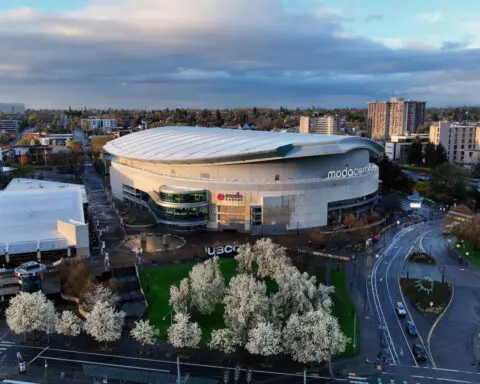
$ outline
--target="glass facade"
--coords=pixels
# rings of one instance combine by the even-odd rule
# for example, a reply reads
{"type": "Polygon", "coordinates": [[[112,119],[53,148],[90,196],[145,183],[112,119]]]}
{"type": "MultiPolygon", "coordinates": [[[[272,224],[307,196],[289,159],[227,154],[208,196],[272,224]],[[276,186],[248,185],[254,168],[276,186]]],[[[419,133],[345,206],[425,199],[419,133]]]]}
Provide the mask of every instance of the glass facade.
{"type": "Polygon", "coordinates": [[[158,195],[160,200],[163,202],[174,203],[185,203],[187,204],[192,203],[196,203],[207,202],[207,192],[205,191],[192,192],[178,193],[174,193],[162,192],[160,191],[158,195]]]}
{"type": "Polygon", "coordinates": [[[204,222],[208,221],[209,209],[208,205],[204,206],[196,207],[167,207],[159,205],[152,199],[150,197],[149,201],[149,205],[152,210],[158,219],[176,223],[189,222],[204,222]]]}
{"type": "Polygon", "coordinates": [[[377,192],[374,192],[374,193],[356,198],[343,200],[328,203],[328,210],[351,206],[354,205],[361,205],[364,203],[368,203],[377,196],[377,192]]]}

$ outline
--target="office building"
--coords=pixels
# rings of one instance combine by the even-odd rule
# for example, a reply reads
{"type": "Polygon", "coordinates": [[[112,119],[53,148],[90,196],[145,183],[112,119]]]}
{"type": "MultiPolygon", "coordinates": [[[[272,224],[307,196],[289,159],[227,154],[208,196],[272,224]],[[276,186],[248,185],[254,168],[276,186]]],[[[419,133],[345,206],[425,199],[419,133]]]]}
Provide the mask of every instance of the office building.
{"type": "Polygon", "coordinates": [[[300,119],[300,125],[299,132],[306,134],[335,134],[339,132],[341,127],[341,121],[340,116],[336,115],[334,116],[326,116],[316,117],[302,116],[300,119]]]}
{"type": "Polygon", "coordinates": [[[390,136],[405,136],[416,132],[419,126],[424,124],[426,102],[406,100],[402,98],[391,98],[390,101],[373,101],[368,103],[368,122],[372,138],[379,139],[386,141],[390,136]]]}
{"type": "Polygon", "coordinates": [[[18,120],[5,119],[1,119],[0,122],[0,132],[4,131],[8,133],[13,133],[17,134],[19,132],[20,126],[20,121],[18,120]]]}
{"type": "Polygon", "coordinates": [[[464,166],[473,166],[480,158],[480,124],[477,123],[465,124],[452,123],[444,121],[434,123],[430,127],[430,141],[435,144],[440,144],[445,148],[449,162],[464,166]]]}
{"type": "Polygon", "coordinates": [[[281,233],[286,231],[319,227],[342,222],[345,214],[367,212],[371,210],[376,201],[379,181],[377,166],[369,163],[370,155],[376,156],[384,151],[384,147],[369,139],[336,135],[310,135],[304,134],[174,126],[155,128],[130,134],[106,143],[103,149],[113,156],[110,167],[110,181],[113,196],[118,199],[132,202],[149,210],[159,222],[180,229],[204,228],[215,231],[232,230],[257,233],[281,233]]]}
{"type": "Polygon", "coordinates": [[[404,162],[408,162],[410,151],[411,146],[414,140],[420,140],[424,147],[429,141],[429,134],[417,134],[419,135],[399,136],[392,136],[389,141],[385,142],[385,153],[389,159],[393,161],[404,162]]]}

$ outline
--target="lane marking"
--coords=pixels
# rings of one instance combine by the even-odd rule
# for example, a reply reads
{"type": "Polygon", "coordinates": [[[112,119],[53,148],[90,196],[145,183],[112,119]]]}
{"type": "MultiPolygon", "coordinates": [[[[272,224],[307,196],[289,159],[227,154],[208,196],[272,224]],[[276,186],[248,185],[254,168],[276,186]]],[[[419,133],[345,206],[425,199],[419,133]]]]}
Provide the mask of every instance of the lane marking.
{"type": "Polygon", "coordinates": [[[453,301],[454,295],[454,291],[455,289],[453,284],[450,284],[452,288],[451,297],[449,302],[446,307],[442,312],[437,318],[431,328],[427,337],[427,342],[428,350],[432,360],[432,364],[434,368],[436,368],[436,364],[431,353],[431,346],[430,348],[431,342],[431,338],[436,327],[445,314],[448,310],[453,301]]]}
{"type": "Polygon", "coordinates": [[[458,383],[472,383],[474,382],[463,380],[454,379],[442,378],[436,378],[436,380],[443,381],[453,382],[458,383]]]}
{"type": "Polygon", "coordinates": [[[82,360],[73,359],[59,358],[47,357],[43,357],[44,359],[49,360],[63,361],[74,362],[84,364],[96,365],[105,366],[117,367],[130,369],[145,370],[151,371],[158,372],[170,373],[170,370],[143,367],[131,366],[120,364],[102,363],[98,362],[94,362],[82,360]]]}
{"type": "Polygon", "coordinates": [[[46,351],[49,349],[49,346],[46,347],[35,356],[32,360],[27,363],[27,366],[31,364],[38,358],[46,351]]]}

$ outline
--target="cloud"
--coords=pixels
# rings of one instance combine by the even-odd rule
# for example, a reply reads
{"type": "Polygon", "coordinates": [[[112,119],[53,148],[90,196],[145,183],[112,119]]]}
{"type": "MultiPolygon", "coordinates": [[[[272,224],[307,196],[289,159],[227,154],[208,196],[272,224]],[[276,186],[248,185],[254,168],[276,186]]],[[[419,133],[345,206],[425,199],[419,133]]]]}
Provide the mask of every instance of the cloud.
{"type": "MultiPolygon", "coordinates": [[[[340,11],[336,17],[319,11],[320,4],[308,1],[283,6],[276,0],[260,0],[254,4],[240,0],[204,0],[200,2],[192,0],[91,0],[88,6],[71,13],[40,13],[28,8],[0,13],[0,51],[10,53],[2,57],[0,69],[0,100],[24,102],[31,107],[91,106],[132,108],[175,107],[294,106],[309,106],[313,104],[328,106],[364,106],[369,99],[385,99],[394,94],[409,92],[408,97],[434,84],[439,85],[447,81],[445,77],[432,75],[457,70],[466,77],[475,71],[480,57],[480,50],[427,48],[416,42],[406,43],[399,40],[373,41],[346,31],[340,11]]],[[[443,94],[440,88],[432,97],[441,100],[443,94]]],[[[454,87],[460,80],[451,80],[448,87],[454,87]]]]}
{"type": "Polygon", "coordinates": [[[364,19],[368,22],[379,21],[384,19],[385,17],[385,15],[381,13],[374,13],[369,15],[364,19]]]}
{"type": "Polygon", "coordinates": [[[444,19],[442,12],[438,10],[434,11],[415,15],[415,20],[416,22],[425,23],[437,23],[445,20],[444,19]]]}

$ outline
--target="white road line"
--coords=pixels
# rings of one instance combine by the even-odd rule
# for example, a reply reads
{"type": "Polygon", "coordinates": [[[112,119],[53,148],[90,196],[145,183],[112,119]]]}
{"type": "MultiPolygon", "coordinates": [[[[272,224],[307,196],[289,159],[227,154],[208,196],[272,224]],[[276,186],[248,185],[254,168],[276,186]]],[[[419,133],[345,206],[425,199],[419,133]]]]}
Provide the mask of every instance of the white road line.
{"type": "Polygon", "coordinates": [[[32,360],[27,363],[27,365],[30,365],[31,364],[38,358],[47,350],[49,349],[49,346],[46,347],[35,356],[32,360]]]}
{"type": "Polygon", "coordinates": [[[96,365],[105,366],[117,367],[130,369],[145,370],[151,371],[158,372],[170,373],[170,370],[142,367],[134,366],[130,366],[122,364],[116,364],[104,363],[87,361],[83,360],[71,359],[62,358],[46,357],[41,357],[47,360],[66,361],[70,362],[74,362],[84,364],[96,365]]]}
{"type": "Polygon", "coordinates": [[[1,342],[0,340],[0,344],[4,344],[15,345],[15,342],[8,341],[4,340],[2,340],[1,342]]]}
{"type": "Polygon", "coordinates": [[[474,383],[470,381],[456,379],[440,378],[436,378],[436,380],[443,381],[453,382],[458,383],[474,383]]]}

